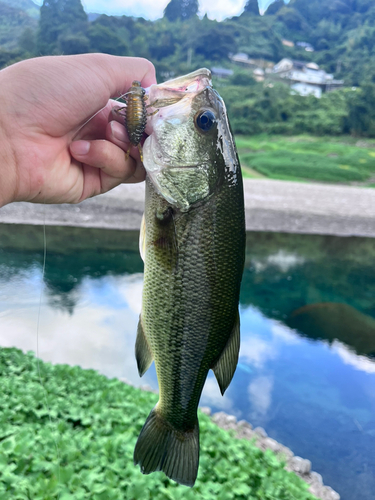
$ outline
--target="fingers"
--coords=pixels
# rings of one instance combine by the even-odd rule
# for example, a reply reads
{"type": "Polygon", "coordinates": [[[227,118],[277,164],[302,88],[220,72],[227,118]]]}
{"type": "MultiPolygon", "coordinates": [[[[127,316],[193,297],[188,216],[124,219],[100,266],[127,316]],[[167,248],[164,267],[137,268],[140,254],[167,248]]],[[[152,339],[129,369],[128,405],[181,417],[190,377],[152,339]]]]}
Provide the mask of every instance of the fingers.
{"type": "Polygon", "coordinates": [[[155,69],[152,63],[146,59],[141,58],[112,56],[101,54],[94,54],[99,57],[105,56],[106,60],[105,64],[108,66],[108,71],[106,75],[108,78],[108,83],[111,93],[111,97],[118,97],[128,90],[134,80],[140,80],[142,87],[148,87],[156,82],[155,69]]]}
{"type": "Polygon", "coordinates": [[[101,109],[105,107],[111,97],[116,98],[128,91],[132,84],[133,80],[139,80],[144,88],[156,82],[154,67],[150,61],[140,58],[113,56],[105,54],[82,54],[69,56],[49,56],[26,60],[5,69],[9,88],[7,91],[12,98],[9,104],[9,112],[14,114],[15,103],[21,100],[24,104],[17,108],[17,115],[23,128],[30,126],[47,135],[57,137],[68,134],[72,138],[81,127],[101,109]]]}
{"type": "Polygon", "coordinates": [[[112,121],[108,123],[106,138],[117,145],[126,151],[129,149],[130,145],[129,139],[125,127],[121,124],[116,121],[112,121]]]}
{"type": "Polygon", "coordinates": [[[131,156],[127,157],[123,149],[113,143],[106,140],[97,140],[91,141],[79,140],[71,143],[70,148],[70,152],[74,159],[83,164],[84,180],[82,199],[98,194],[106,192],[121,183],[126,182],[130,183],[143,181],[145,177],[145,172],[141,162],[131,156]]]}
{"type": "MultiPolygon", "coordinates": [[[[123,125],[123,128],[126,135],[126,131],[124,126],[126,118],[126,109],[122,109],[121,105],[120,107],[118,102],[110,100],[109,105],[113,106],[110,113],[109,118],[110,121],[114,121],[119,123],[123,125]]],[[[145,131],[146,135],[150,135],[153,131],[153,122],[148,119],[146,124],[145,131]]]]}
{"type": "Polygon", "coordinates": [[[143,169],[142,161],[140,157],[139,149],[131,144],[128,137],[127,131],[123,125],[115,121],[112,121],[108,123],[106,134],[106,139],[115,144],[126,152],[130,152],[130,155],[136,160],[137,164],[140,164],[143,169]]]}

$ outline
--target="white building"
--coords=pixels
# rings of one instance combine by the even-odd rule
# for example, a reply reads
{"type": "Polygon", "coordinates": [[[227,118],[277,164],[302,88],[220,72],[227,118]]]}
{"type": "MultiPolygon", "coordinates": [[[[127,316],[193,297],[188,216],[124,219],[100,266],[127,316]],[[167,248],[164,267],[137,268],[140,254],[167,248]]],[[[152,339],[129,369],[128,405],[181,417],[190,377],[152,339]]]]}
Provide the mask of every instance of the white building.
{"type": "Polygon", "coordinates": [[[340,80],[335,80],[332,74],[328,74],[315,63],[311,62],[308,63],[300,61],[296,61],[286,58],[285,58],[273,67],[272,74],[273,78],[287,82],[293,90],[302,95],[315,95],[315,97],[320,98],[323,92],[328,92],[334,90],[343,86],[344,81],[340,80]]]}

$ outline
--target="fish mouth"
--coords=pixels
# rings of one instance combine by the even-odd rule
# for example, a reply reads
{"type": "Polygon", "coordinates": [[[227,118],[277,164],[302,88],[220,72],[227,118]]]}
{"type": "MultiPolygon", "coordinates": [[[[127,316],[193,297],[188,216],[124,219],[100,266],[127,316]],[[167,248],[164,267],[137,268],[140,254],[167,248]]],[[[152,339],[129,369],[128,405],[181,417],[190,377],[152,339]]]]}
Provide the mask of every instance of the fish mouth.
{"type": "Polygon", "coordinates": [[[202,68],[184,76],[175,78],[159,84],[153,85],[145,90],[149,98],[149,102],[158,102],[157,107],[167,106],[182,99],[186,96],[193,96],[202,91],[208,87],[212,88],[211,73],[207,68],[202,68]]]}
{"type": "Polygon", "coordinates": [[[176,91],[187,92],[198,92],[202,90],[208,86],[212,87],[211,75],[211,71],[206,68],[202,68],[197,70],[186,75],[169,80],[163,83],[158,85],[159,88],[164,89],[168,89],[176,91]]]}

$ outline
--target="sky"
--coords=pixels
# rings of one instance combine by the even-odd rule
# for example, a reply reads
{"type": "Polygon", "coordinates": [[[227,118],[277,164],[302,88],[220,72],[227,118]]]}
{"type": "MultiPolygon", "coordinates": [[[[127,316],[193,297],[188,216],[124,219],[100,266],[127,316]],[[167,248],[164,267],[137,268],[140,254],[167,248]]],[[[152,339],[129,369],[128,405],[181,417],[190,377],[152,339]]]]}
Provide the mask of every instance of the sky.
{"type": "MultiPolygon", "coordinates": [[[[104,13],[110,15],[125,15],[141,17],[152,20],[158,19],[163,16],[163,11],[170,0],[111,0],[109,3],[108,0],[81,0],[86,12],[104,13]]],[[[207,13],[208,17],[220,21],[228,17],[239,15],[243,10],[246,0],[199,0],[200,9],[198,13],[202,16],[207,13]]],[[[265,10],[274,0],[258,0],[261,12],[265,10]]],[[[34,0],[37,4],[41,5],[44,0],[34,0]]]]}

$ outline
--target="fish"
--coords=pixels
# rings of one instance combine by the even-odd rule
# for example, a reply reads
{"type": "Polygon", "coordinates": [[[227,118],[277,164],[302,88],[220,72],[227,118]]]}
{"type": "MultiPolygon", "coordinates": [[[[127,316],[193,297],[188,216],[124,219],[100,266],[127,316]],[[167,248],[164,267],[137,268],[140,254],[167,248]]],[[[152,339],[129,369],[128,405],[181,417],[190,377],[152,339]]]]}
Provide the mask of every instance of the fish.
{"type": "Polygon", "coordinates": [[[239,297],[245,254],[245,226],[243,184],[239,161],[223,100],[212,87],[210,70],[201,69],[192,73],[148,88],[150,102],[157,103],[158,112],[150,119],[152,132],[143,145],[144,165],[147,173],[145,208],[140,234],[140,252],[144,262],[144,280],[141,312],[137,332],[135,351],[139,375],[144,375],[154,359],[159,386],[159,400],[148,417],[139,435],[134,452],[134,462],[145,475],[159,470],[178,483],[192,487],[197,479],[199,460],[199,426],[197,413],[199,401],[209,370],[213,370],[223,395],[231,381],[237,366],[240,342],[239,297]]]}

